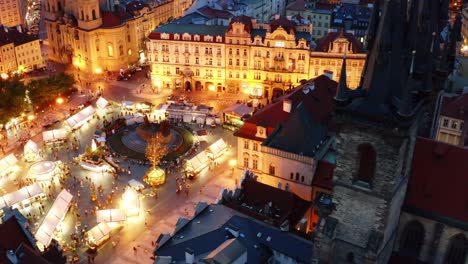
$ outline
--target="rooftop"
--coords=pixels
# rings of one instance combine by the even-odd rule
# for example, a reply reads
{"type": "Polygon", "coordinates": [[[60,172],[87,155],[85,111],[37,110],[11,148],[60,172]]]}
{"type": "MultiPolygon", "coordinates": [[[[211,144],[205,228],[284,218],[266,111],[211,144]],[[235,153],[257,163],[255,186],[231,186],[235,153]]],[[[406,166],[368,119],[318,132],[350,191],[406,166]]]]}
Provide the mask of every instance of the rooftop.
{"type": "MultiPolygon", "coordinates": [[[[248,217],[223,205],[213,204],[204,209],[182,228],[178,231],[165,243],[160,241],[154,253],[157,256],[171,256],[173,263],[185,263],[185,252],[188,247],[194,252],[196,260],[203,259],[228,240],[235,238],[236,243],[243,246],[247,251],[247,263],[265,263],[272,254],[271,250],[280,252],[302,263],[309,263],[312,257],[312,242],[297,236],[248,217]],[[238,233],[238,237],[234,235],[236,229],[238,233]]],[[[159,263],[165,259],[157,257],[155,263],[159,263]]]]}
{"type": "Polygon", "coordinates": [[[417,138],[412,165],[412,171],[404,204],[406,210],[411,210],[413,213],[448,218],[456,223],[457,222],[468,223],[468,197],[466,194],[466,189],[468,182],[467,174],[468,168],[468,149],[466,149],[424,138],[417,138]]]}
{"type": "Polygon", "coordinates": [[[331,43],[340,38],[343,38],[349,41],[351,45],[352,53],[360,53],[365,54],[365,52],[362,46],[356,39],[352,33],[349,33],[341,30],[341,31],[334,32],[330,32],[318,41],[318,44],[314,51],[321,52],[328,52],[331,43]]]}
{"type": "Polygon", "coordinates": [[[38,40],[38,38],[32,35],[30,35],[26,33],[19,32],[16,28],[9,28],[5,27],[2,25],[0,25],[0,46],[6,45],[7,44],[14,43],[15,46],[17,46],[30,42],[37,40],[38,40]]]}
{"type": "Polygon", "coordinates": [[[468,93],[466,93],[461,95],[452,97],[443,97],[441,112],[441,115],[452,118],[463,120],[468,120],[468,93]]]}

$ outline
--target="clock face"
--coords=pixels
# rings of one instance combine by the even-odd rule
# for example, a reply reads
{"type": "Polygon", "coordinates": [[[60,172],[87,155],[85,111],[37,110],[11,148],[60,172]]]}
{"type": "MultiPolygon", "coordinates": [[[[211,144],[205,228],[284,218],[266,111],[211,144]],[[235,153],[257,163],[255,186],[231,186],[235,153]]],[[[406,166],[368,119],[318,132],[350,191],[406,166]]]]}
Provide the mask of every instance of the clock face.
{"type": "Polygon", "coordinates": [[[259,129],[260,136],[261,135],[265,134],[264,133],[264,129],[259,129]]]}

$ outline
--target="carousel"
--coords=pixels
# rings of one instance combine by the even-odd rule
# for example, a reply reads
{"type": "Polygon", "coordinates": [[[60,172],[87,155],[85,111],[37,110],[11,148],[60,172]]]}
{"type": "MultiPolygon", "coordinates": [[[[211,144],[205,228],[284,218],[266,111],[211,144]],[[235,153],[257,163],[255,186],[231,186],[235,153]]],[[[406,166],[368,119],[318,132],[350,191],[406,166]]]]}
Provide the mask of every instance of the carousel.
{"type": "Polygon", "coordinates": [[[57,163],[52,161],[48,161],[44,160],[45,161],[39,161],[31,165],[28,172],[28,177],[34,180],[35,181],[50,181],[56,174],[61,172],[60,166],[57,166],[57,163]]]}

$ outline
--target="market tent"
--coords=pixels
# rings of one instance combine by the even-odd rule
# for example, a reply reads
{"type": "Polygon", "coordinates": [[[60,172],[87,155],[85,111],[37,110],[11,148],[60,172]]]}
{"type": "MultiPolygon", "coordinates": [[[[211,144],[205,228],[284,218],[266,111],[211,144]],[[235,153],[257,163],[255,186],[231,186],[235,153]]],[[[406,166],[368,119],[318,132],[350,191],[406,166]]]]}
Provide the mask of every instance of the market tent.
{"type": "Polygon", "coordinates": [[[139,214],[140,212],[140,194],[134,189],[129,187],[128,186],[122,196],[122,200],[120,204],[121,209],[125,210],[127,216],[134,216],[139,214]]]}
{"type": "Polygon", "coordinates": [[[96,211],[97,222],[99,223],[104,222],[118,222],[125,221],[126,217],[125,210],[121,209],[107,209],[105,210],[100,210],[96,211]]]}
{"type": "Polygon", "coordinates": [[[136,190],[144,189],[144,187],[143,183],[140,182],[134,179],[132,179],[128,181],[128,185],[136,190]]]}
{"type": "Polygon", "coordinates": [[[75,129],[81,126],[91,118],[96,111],[94,107],[92,106],[88,106],[76,114],[67,119],[66,122],[69,126],[70,128],[75,129]]]}
{"type": "Polygon", "coordinates": [[[223,113],[240,118],[245,115],[247,114],[251,114],[253,112],[253,108],[248,106],[245,104],[234,104],[229,107],[223,110],[223,113]]]}
{"type": "Polygon", "coordinates": [[[28,140],[26,144],[24,146],[24,152],[31,151],[37,153],[39,150],[38,144],[32,140],[28,140]]]}
{"type": "Polygon", "coordinates": [[[0,173],[2,173],[8,170],[8,169],[16,164],[18,160],[17,159],[13,153],[12,153],[8,155],[1,160],[0,161],[0,173]]]}
{"type": "Polygon", "coordinates": [[[108,238],[111,231],[111,228],[108,226],[106,222],[101,222],[88,231],[88,236],[90,241],[95,244],[98,245],[108,238]]]}
{"type": "Polygon", "coordinates": [[[65,140],[67,132],[63,129],[54,129],[56,130],[51,130],[45,131],[42,133],[43,137],[43,141],[47,143],[48,142],[61,141],[65,140]]]}
{"type": "Polygon", "coordinates": [[[224,149],[225,151],[227,147],[227,145],[223,139],[222,138],[218,140],[210,146],[209,145],[208,150],[213,156],[215,158],[219,156],[223,153],[224,149]]]}
{"type": "Polygon", "coordinates": [[[126,109],[130,109],[133,108],[134,103],[131,101],[123,101],[122,104],[126,109]]]}
{"type": "Polygon", "coordinates": [[[49,246],[52,239],[55,231],[58,226],[62,221],[66,214],[70,205],[73,195],[66,190],[62,190],[57,197],[53,204],[36,233],[35,238],[37,239],[41,246],[45,247],[49,246]]]}
{"type": "Polygon", "coordinates": [[[208,165],[209,159],[206,153],[204,151],[198,154],[194,157],[187,161],[187,166],[190,170],[194,171],[198,171],[202,169],[208,165]]]}
{"type": "Polygon", "coordinates": [[[31,165],[31,166],[28,171],[28,176],[35,179],[39,181],[49,181],[54,175],[56,171],[57,167],[55,162],[51,161],[40,161],[31,165]]]}
{"type": "Polygon", "coordinates": [[[0,208],[9,207],[13,206],[21,202],[34,198],[43,194],[43,191],[39,184],[40,183],[35,183],[35,184],[24,187],[19,190],[16,191],[5,195],[1,197],[0,198],[0,208]]]}
{"type": "Polygon", "coordinates": [[[96,101],[96,104],[97,108],[101,110],[104,109],[106,109],[104,108],[108,105],[108,101],[104,98],[102,97],[98,97],[100,98],[96,101]]]}

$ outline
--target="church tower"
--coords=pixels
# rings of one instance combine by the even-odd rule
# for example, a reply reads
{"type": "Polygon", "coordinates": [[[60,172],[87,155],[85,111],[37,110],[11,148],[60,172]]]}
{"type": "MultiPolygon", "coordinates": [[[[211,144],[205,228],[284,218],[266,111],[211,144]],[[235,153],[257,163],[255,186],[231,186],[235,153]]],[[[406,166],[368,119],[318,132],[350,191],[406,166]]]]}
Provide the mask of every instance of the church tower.
{"type": "Polygon", "coordinates": [[[64,9],[65,5],[65,1],[63,0],[46,0],[44,4],[45,4],[45,16],[46,20],[55,21],[57,20],[59,16],[63,14],[64,9]]]}
{"type": "Polygon", "coordinates": [[[100,4],[99,0],[77,0],[78,6],[77,4],[78,12],[77,16],[78,23],[78,27],[84,30],[92,30],[97,28],[102,25],[102,16],[100,10],[100,4]]]}
{"type": "Polygon", "coordinates": [[[433,44],[440,35],[441,29],[437,20],[444,1],[432,0],[377,0],[368,34],[368,53],[365,70],[361,83],[361,87],[355,90],[348,90],[342,83],[337,91],[335,120],[337,127],[336,145],[337,161],[334,177],[333,198],[333,208],[326,210],[326,215],[318,213],[323,219],[315,232],[314,255],[320,263],[387,263],[391,254],[396,236],[401,208],[405,196],[415,142],[424,115],[430,112],[428,108],[431,94],[440,87],[433,85],[434,73],[438,62],[437,49],[433,44]]]}

